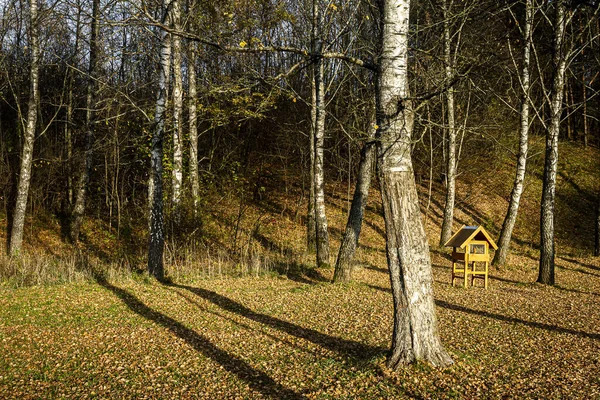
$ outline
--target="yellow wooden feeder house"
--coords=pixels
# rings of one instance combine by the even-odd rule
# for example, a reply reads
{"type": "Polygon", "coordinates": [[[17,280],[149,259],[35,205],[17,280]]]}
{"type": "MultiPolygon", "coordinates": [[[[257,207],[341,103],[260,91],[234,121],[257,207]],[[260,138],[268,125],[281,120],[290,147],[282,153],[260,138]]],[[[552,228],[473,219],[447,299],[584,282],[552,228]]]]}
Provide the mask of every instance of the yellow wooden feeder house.
{"type": "Polygon", "coordinates": [[[464,225],[446,242],[445,247],[453,247],[452,256],[452,284],[454,287],[454,280],[464,278],[464,287],[468,288],[468,280],[470,276],[471,286],[473,286],[475,277],[484,279],[484,286],[487,290],[488,284],[488,273],[490,257],[489,250],[491,246],[495,251],[498,247],[482,226],[466,226],[464,225]]]}

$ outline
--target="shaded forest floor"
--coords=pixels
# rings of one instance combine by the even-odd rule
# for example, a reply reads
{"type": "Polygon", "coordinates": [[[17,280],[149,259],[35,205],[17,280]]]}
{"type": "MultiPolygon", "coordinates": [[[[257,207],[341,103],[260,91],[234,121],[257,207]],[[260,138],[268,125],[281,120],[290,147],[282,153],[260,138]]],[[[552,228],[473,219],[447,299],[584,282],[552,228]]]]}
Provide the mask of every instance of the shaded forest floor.
{"type": "MultiPolygon", "coordinates": [[[[98,220],[87,220],[83,242],[77,252],[61,240],[59,225],[53,217],[40,215],[29,223],[28,253],[19,264],[2,258],[2,270],[8,277],[0,287],[0,398],[98,397],[103,398],[459,398],[600,398],[600,259],[591,257],[595,195],[598,189],[599,151],[566,144],[562,147],[557,209],[557,286],[549,287],[533,283],[537,276],[537,237],[541,157],[533,158],[508,266],[491,271],[490,289],[451,287],[448,252],[436,249],[443,198],[443,186],[434,182],[430,199],[428,180],[420,179],[421,202],[432,251],[435,296],[441,337],[456,363],[443,371],[420,364],[393,372],[384,368],[385,355],[391,339],[392,307],[384,250],[383,225],[379,195],[373,189],[357,256],[355,282],[348,285],[330,285],[333,269],[315,269],[312,255],[305,253],[304,200],[298,183],[281,171],[261,180],[261,198],[245,202],[228,192],[211,195],[199,236],[195,231],[168,243],[166,255],[168,273],[175,283],[163,286],[134,271],[143,268],[144,229],[116,232],[98,220]],[[67,284],[13,288],[47,281],[67,284]]],[[[512,163],[500,159],[471,175],[459,178],[456,224],[482,224],[496,238],[504,216],[512,178],[512,163]]],[[[347,213],[347,189],[342,183],[328,186],[328,209],[333,255],[337,249],[347,213]]]]}

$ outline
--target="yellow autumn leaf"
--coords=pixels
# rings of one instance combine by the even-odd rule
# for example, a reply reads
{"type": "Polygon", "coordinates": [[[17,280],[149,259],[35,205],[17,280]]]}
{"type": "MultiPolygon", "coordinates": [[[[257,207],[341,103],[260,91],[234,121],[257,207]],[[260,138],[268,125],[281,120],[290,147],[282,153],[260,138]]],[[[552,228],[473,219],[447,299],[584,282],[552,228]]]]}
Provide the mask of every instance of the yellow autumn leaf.
{"type": "Polygon", "coordinates": [[[247,46],[247,42],[243,41],[242,40],[239,44],[240,47],[243,48],[247,46]]]}

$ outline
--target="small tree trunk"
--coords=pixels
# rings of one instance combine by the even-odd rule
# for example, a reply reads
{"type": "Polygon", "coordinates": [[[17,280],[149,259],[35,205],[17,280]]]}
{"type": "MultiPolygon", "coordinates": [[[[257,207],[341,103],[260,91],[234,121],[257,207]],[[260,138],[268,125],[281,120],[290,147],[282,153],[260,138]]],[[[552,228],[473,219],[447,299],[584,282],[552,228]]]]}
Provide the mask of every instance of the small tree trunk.
{"type": "MultiPolygon", "coordinates": [[[[171,42],[170,35],[165,31],[161,29],[161,49],[157,99],[155,113],[155,126],[152,139],[151,154],[151,177],[153,184],[152,196],[150,200],[151,204],[151,211],[149,215],[149,225],[150,229],[149,236],[148,265],[148,272],[158,280],[162,280],[164,276],[163,254],[164,248],[164,226],[163,203],[162,195],[163,191],[163,167],[162,163],[163,151],[163,142],[165,126],[165,117],[170,68],[171,46],[171,42]]],[[[166,0],[163,0],[162,8],[166,14],[168,11],[166,0]]]]}
{"type": "Polygon", "coordinates": [[[316,239],[316,250],[317,266],[329,266],[329,241],[325,204],[324,185],[324,149],[325,127],[325,96],[324,73],[324,65],[323,60],[320,56],[322,49],[322,40],[320,36],[320,28],[322,21],[322,16],[318,5],[319,1],[315,0],[313,2],[315,40],[314,45],[316,59],[314,65],[315,96],[314,127],[314,204],[316,239]]]}
{"type": "Polygon", "coordinates": [[[546,133],[546,145],[541,207],[540,230],[540,257],[538,282],[551,285],[555,284],[555,255],[554,232],[554,214],[556,181],[558,158],[558,141],[560,129],[561,116],[563,109],[564,79],[567,61],[566,52],[563,48],[566,26],[566,16],[564,0],[558,0],[555,5],[554,35],[553,82],[551,93],[551,120],[546,133]]]}
{"type": "MultiPolygon", "coordinates": [[[[448,125],[447,128],[448,135],[447,162],[447,183],[445,205],[439,246],[442,248],[452,235],[453,215],[455,200],[456,155],[456,133],[455,120],[454,97],[454,90],[451,86],[446,92],[447,108],[446,112],[448,125]]],[[[451,49],[450,24],[447,0],[444,5],[444,27],[445,73],[446,80],[450,81],[453,77],[451,49]]]]}
{"type": "Polygon", "coordinates": [[[90,57],[89,62],[86,105],[86,124],[85,153],[84,160],[80,168],[80,173],[76,188],[76,193],[75,203],[71,215],[71,221],[69,229],[69,235],[72,242],[77,243],[79,239],[80,230],[83,219],[87,194],[92,166],[93,158],[94,126],[97,91],[96,81],[98,74],[97,66],[98,62],[99,43],[98,42],[99,30],[100,0],[93,0],[92,9],[91,37],[90,44],[90,57]]]}
{"type": "Polygon", "coordinates": [[[333,282],[351,282],[353,269],[352,262],[360,236],[364,212],[367,202],[371,179],[371,173],[375,156],[375,142],[372,141],[372,135],[367,139],[362,148],[356,187],[350,209],[346,227],[341,243],[336,264],[333,282]]]}
{"type": "Polygon", "coordinates": [[[446,366],[452,363],[438,336],[432,287],[433,280],[427,238],[422,223],[411,157],[411,140],[413,116],[408,98],[408,85],[407,62],[410,0],[388,0],[384,3],[382,48],[380,70],[377,82],[378,156],[378,171],[381,187],[386,233],[386,250],[394,303],[394,327],[391,352],[387,362],[388,367],[394,369],[403,364],[423,360],[437,366],[446,366]]]}
{"type": "Polygon", "coordinates": [[[19,178],[14,212],[13,217],[9,247],[9,252],[11,256],[15,256],[20,253],[22,246],[24,223],[27,205],[30,182],[31,182],[31,169],[33,161],[33,152],[38,113],[39,97],[39,65],[40,59],[39,36],[39,26],[38,5],[37,0],[30,0],[30,9],[29,44],[31,52],[30,83],[30,90],[28,104],[28,109],[20,167],[19,178]]]}
{"type": "MultiPolygon", "coordinates": [[[[179,226],[181,219],[181,203],[183,175],[183,128],[182,123],[183,101],[182,78],[182,49],[180,36],[176,35],[172,35],[173,43],[173,75],[174,79],[173,88],[173,153],[172,192],[172,207],[173,219],[175,226],[179,226]]],[[[171,3],[172,8],[173,26],[177,31],[181,31],[181,9],[179,0],[173,0],[171,3]]]]}
{"type": "Polygon", "coordinates": [[[197,117],[197,106],[196,104],[197,98],[196,59],[197,45],[195,41],[189,41],[188,64],[189,94],[189,103],[188,107],[189,117],[190,162],[189,163],[192,194],[194,211],[194,218],[198,219],[199,215],[200,195],[200,190],[198,164],[198,140],[197,117]]]}
{"type": "Polygon", "coordinates": [[[516,173],[507,213],[504,220],[498,243],[498,249],[491,264],[500,266],[505,264],[507,255],[510,247],[510,242],[517,217],[521,197],[525,178],[528,149],[529,113],[530,77],[529,75],[530,57],[533,19],[533,0],[526,0],[526,11],[524,31],[524,37],[523,62],[521,76],[522,93],[520,119],[519,150],[516,173]]]}
{"type": "Polygon", "coordinates": [[[311,79],[311,127],[309,141],[309,149],[310,153],[309,162],[309,194],[307,216],[307,248],[310,253],[316,251],[316,232],[315,209],[315,181],[314,177],[315,165],[315,133],[316,129],[315,125],[317,113],[316,108],[316,91],[315,78],[314,75],[311,79]]]}

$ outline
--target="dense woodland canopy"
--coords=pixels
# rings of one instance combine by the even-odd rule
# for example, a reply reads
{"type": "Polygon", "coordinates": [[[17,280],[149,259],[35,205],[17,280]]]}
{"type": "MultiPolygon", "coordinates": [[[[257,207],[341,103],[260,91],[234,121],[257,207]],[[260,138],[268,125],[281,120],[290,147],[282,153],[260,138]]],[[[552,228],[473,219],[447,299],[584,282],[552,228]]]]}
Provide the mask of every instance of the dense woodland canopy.
{"type": "MultiPolygon", "coordinates": [[[[554,284],[554,203],[559,140],[597,147],[600,142],[600,25],[598,1],[492,0],[432,0],[411,2],[405,63],[396,67],[408,78],[395,102],[385,103],[386,40],[392,3],[381,0],[349,0],[145,1],[79,0],[31,1],[2,0],[0,34],[0,176],[9,254],[19,256],[22,240],[27,241],[26,215],[48,214],[60,219],[65,241],[77,243],[85,233],[85,218],[101,219],[124,240],[132,238],[135,248],[148,248],[148,270],[162,280],[164,239],[175,247],[181,237],[202,236],[203,213],[212,192],[228,192],[240,200],[239,216],[248,202],[268,201],[270,177],[290,174],[309,204],[306,214],[308,248],[316,251],[317,265],[328,265],[337,258],[330,252],[324,193],[329,182],[348,183],[348,195],[356,190],[345,235],[349,242],[337,259],[336,280],[351,280],[350,261],[360,233],[364,203],[374,165],[380,164],[379,179],[387,222],[386,197],[393,201],[385,173],[386,146],[403,140],[408,157],[390,169],[414,172],[405,185],[443,183],[447,191],[440,246],[452,230],[456,180],[508,154],[518,166],[513,193],[506,193],[516,218],[527,152],[529,138],[546,138],[544,185],[541,212],[540,282],[554,284]],[[389,137],[388,125],[393,126],[402,115],[404,133],[389,137]]],[[[502,231],[504,255],[495,261],[503,264],[512,230],[508,214],[502,231]]],[[[600,216],[588,215],[597,228],[600,216]]]]}

